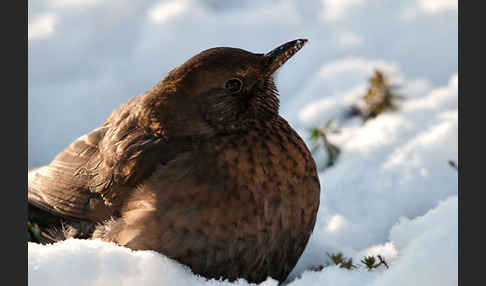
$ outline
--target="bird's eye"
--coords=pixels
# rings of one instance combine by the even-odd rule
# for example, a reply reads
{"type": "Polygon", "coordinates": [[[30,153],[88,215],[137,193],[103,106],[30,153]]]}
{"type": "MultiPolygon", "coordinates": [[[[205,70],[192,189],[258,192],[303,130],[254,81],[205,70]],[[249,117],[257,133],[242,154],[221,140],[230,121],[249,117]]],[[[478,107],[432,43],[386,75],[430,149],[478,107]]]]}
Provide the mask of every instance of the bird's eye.
{"type": "Polygon", "coordinates": [[[234,93],[239,92],[241,89],[243,85],[242,81],[240,79],[234,78],[229,80],[225,83],[225,87],[229,92],[234,93]]]}

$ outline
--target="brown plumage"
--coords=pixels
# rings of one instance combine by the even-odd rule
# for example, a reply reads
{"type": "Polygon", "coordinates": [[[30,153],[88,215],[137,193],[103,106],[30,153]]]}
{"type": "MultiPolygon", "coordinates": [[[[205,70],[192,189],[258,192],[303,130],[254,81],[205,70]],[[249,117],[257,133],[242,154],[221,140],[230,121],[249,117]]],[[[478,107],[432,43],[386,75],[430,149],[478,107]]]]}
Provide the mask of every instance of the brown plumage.
{"type": "Polygon", "coordinates": [[[274,72],[305,44],[306,40],[296,40],[287,43],[266,54],[256,54],[233,48],[215,48],[203,51],[172,71],[149,91],[133,98],[114,110],[102,126],[76,140],[48,165],[29,172],[28,191],[30,217],[51,226],[53,217],[70,226],[73,237],[104,239],[137,250],[149,249],[157,251],[191,267],[194,272],[209,278],[246,279],[251,282],[261,282],[269,276],[280,281],[284,280],[295,265],[305,247],[314,226],[320,198],[320,187],[315,164],[308,149],[300,137],[278,113],[279,101],[273,78],[274,72]]]}

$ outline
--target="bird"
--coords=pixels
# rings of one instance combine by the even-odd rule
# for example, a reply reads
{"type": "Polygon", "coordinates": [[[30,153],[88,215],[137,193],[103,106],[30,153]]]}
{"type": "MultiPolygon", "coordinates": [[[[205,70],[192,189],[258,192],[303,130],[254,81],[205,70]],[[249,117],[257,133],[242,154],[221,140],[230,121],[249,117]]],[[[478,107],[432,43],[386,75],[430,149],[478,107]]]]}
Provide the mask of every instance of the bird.
{"type": "Polygon", "coordinates": [[[253,53],[239,48],[217,47],[202,51],[171,71],[148,91],[133,97],[115,109],[101,126],[75,140],[47,165],[28,171],[28,195],[29,217],[43,227],[62,227],[63,238],[98,239],[136,250],[154,250],[191,268],[192,272],[207,278],[234,280],[244,277],[248,282],[259,283],[270,277],[279,281],[284,281],[301,256],[313,231],[320,202],[321,187],[314,160],[304,141],[279,113],[279,96],[274,77],[277,71],[306,44],[307,39],[298,39],[283,44],[267,53],[253,53]]]}

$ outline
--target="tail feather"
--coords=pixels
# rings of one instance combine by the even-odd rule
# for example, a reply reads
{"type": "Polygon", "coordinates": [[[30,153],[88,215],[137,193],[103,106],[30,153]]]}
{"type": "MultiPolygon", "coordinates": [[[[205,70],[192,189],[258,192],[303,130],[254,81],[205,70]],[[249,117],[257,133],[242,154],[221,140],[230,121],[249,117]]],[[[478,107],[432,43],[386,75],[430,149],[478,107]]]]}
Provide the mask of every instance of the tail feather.
{"type": "MultiPolygon", "coordinates": [[[[36,191],[36,189],[29,186],[28,191],[28,223],[37,230],[35,235],[30,234],[30,238],[29,241],[41,243],[42,244],[53,243],[70,238],[89,238],[93,232],[95,224],[93,222],[89,222],[78,220],[54,213],[48,209],[45,209],[45,205],[38,205],[36,199],[39,195],[36,191]]],[[[28,174],[32,175],[41,168],[37,168],[29,170],[28,174]]]]}
{"type": "Polygon", "coordinates": [[[66,218],[54,215],[35,206],[29,203],[28,206],[28,222],[39,230],[39,234],[35,240],[33,239],[30,241],[37,242],[42,244],[53,243],[72,238],[87,239],[91,237],[95,229],[95,223],[91,222],[66,219],[66,218]]]}

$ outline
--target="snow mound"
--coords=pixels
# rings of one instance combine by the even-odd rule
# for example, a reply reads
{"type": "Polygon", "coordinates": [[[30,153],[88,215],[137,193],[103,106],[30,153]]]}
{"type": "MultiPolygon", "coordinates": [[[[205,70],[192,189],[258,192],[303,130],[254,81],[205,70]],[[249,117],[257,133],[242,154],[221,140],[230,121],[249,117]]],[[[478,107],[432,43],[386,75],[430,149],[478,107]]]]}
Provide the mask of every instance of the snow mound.
{"type": "MultiPolygon", "coordinates": [[[[227,281],[208,280],[202,277],[193,274],[189,268],[154,251],[133,251],[127,248],[99,240],[86,240],[71,239],[51,245],[44,246],[29,242],[28,261],[28,285],[36,285],[65,286],[68,282],[70,286],[85,285],[115,285],[120,286],[127,285],[174,285],[176,280],[178,285],[228,285],[227,281]]],[[[275,280],[269,279],[260,285],[277,285],[275,280]]],[[[235,285],[251,285],[242,279],[233,283],[235,285]]]]}

